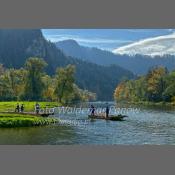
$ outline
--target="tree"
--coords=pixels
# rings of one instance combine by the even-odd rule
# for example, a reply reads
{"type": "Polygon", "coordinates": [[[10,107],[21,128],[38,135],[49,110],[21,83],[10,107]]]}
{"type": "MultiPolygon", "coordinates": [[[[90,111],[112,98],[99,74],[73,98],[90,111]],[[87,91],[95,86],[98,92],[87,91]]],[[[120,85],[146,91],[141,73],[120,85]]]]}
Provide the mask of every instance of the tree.
{"type": "Polygon", "coordinates": [[[12,91],[14,98],[15,96],[18,100],[19,99],[24,90],[25,80],[26,74],[27,74],[26,70],[22,68],[20,69],[12,69],[14,68],[6,70],[7,76],[8,76],[9,84],[10,87],[12,91]]]}
{"type": "Polygon", "coordinates": [[[56,72],[56,81],[55,94],[57,97],[60,103],[65,103],[71,100],[73,97],[74,82],[75,80],[74,76],[75,72],[75,66],[71,65],[69,65],[64,68],[58,68],[56,72]]]}
{"type": "Polygon", "coordinates": [[[9,77],[8,76],[7,71],[3,72],[0,76],[0,100],[14,100],[13,92],[10,85],[9,81],[9,77]]]}
{"type": "Polygon", "coordinates": [[[74,79],[75,67],[71,65],[64,68],[58,68],[56,75],[53,77],[44,73],[44,68],[46,64],[42,59],[38,58],[30,58],[26,61],[25,68],[16,69],[12,68],[9,69],[5,68],[0,63],[0,100],[39,100],[54,101],[58,99],[61,103],[71,102],[84,101],[95,100],[96,94],[91,92],[87,90],[84,90],[80,88],[74,83],[74,79]]]}
{"type": "Polygon", "coordinates": [[[4,75],[5,69],[1,63],[0,66],[0,77],[3,73],[4,75]]]}
{"type": "Polygon", "coordinates": [[[24,95],[24,99],[29,100],[40,100],[42,99],[42,95],[44,88],[44,84],[42,80],[42,77],[44,73],[44,69],[47,65],[45,61],[42,58],[32,57],[26,61],[25,65],[27,72],[26,80],[25,82],[24,95]]]}
{"type": "Polygon", "coordinates": [[[55,79],[50,77],[49,75],[44,75],[42,78],[43,84],[44,82],[44,87],[43,96],[44,100],[51,101],[55,100],[54,90],[55,84],[55,79]]]}
{"type": "Polygon", "coordinates": [[[175,82],[174,84],[175,77],[175,73],[171,72],[173,73],[168,74],[168,72],[166,68],[159,66],[161,67],[157,67],[150,69],[150,70],[147,74],[147,75],[139,77],[135,80],[131,80],[125,81],[119,84],[116,89],[114,94],[114,98],[117,100],[125,100],[133,102],[143,101],[147,101],[158,102],[167,100],[171,101],[171,98],[175,96],[175,82]]]}
{"type": "Polygon", "coordinates": [[[115,99],[120,101],[121,100],[125,100],[125,94],[126,86],[126,82],[121,82],[117,87],[115,90],[114,95],[114,97],[115,99]]]}
{"type": "Polygon", "coordinates": [[[94,101],[96,98],[96,94],[88,91],[89,90],[84,90],[79,88],[75,83],[73,86],[73,93],[74,97],[73,97],[72,101],[78,103],[76,102],[85,101],[83,102],[88,101],[94,101]]]}
{"type": "Polygon", "coordinates": [[[166,88],[163,93],[164,102],[165,101],[171,101],[173,100],[174,102],[175,92],[175,71],[172,71],[170,74],[165,77],[166,87],[166,88]]]}
{"type": "Polygon", "coordinates": [[[24,83],[25,71],[24,69],[5,69],[1,64],[0,66],[0,88],[1,100],[14,100],[19,99],[20,93],[23,92],[24,83]]]}
{"type": "Polygon", "coordinates": [[[165,82],[163,77],[166,75],[167,75],[167,69],[163,67],[157,67],[152,69],[148,72],[148,73],[146,77],[147,85],[147,97],[149,101],[161,101],[162,99],[162,94],[165,89],[165,82]]]}

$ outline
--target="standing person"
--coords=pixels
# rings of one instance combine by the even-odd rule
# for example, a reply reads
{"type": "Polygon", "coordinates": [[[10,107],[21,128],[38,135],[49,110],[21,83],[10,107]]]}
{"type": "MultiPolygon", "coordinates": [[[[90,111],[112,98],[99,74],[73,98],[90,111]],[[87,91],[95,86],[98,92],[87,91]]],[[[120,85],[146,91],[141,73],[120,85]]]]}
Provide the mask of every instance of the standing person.
{"type": "Polygon", "coordinates": [[[24,104],[22,104],[21,107],[21,111],[23,114],[24,110],[24,104]]]}
{"type": "Polygon", "coordinates": [[[35,108],[36,114],[39,114],[40,106],[38,103],[36,103],[35,108]]]}
{"type": "Polygon", "coordinates": [[[106,110],[106,118],[110,117],[109,116],[109,107],[107,103],[106,110]]]}
{"type": "Polygon", "coordinates": [[[90,108],[91,114],[93,116],[94,116],[95,110],[95,108],[92,104],[91,106],[91,110],[90,108]]]}
{"type": "Polygon", "coordinates": [[[18,102],[15,110],[15,112],[18,112],[19,114],[20,108],[19,104],[18,102]]]}

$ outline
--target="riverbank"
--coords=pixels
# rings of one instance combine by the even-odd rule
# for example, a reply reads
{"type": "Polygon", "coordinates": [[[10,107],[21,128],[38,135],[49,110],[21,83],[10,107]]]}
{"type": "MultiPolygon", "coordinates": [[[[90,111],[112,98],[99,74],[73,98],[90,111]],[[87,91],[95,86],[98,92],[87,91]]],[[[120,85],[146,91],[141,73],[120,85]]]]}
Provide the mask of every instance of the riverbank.
{"type": "Polygon", "coordinates": [[[123,101],[117,101],[117,103],[124,104],[132,105],[136,105],[151,106],[159,106],[157,107],[161,106],[160,107],[162,106],[175,107],[175,102],[156,102],[142,101],[137,102],[123,101]]]}
{"type": "MultiPolygon", "coordinates": [[[[24,110],[25,112],[29,112],[34,111],[36,102],[22,101],[8,101],[6,102],[0,102],[0,112],[14,112],[16,107],[17,103],[19,103],[19,105],[24,104],[24,110]]],[[[46,107],[51,108],[61,106],[61,104],[57,102],[38,102],[40,106],[40,108],[44,108],[46,107]]]]}
{"type": "Polygon", "coordinates": [[[19,127],[26,127],[37,126],[41,126],[53,124],[57,123],[59,120],[53,117],[50,117],[46,118],[32,115],[26,114],[28,115],[24,114],[20,114],[4,113],[0,113],[0,127],[4,128],[19,127]]]}

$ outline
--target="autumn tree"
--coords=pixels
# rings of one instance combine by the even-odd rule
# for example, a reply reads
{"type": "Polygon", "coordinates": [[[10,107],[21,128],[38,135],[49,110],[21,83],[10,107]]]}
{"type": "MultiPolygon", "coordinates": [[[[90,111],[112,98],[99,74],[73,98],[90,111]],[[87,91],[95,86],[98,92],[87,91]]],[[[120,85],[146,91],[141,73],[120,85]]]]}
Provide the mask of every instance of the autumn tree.
{"type": "Polygon", "coordinates": [[[166,87],[165,86],[164,76],[167,75],[167,69],[163,67],[158,67],[151,69],[148,73],[146,77],[147,87],[147,97],[149,101],[161,101],[162,99],[162,94],[166,87]]]}
{"type": "Polygon", "coordinates": [[[148,75],[138,77],[134,80],[130,80],[121,82],[117,87],[114,93],[114,98],[117,100],[125,100],[133,102],[146,101],[158,102],[161,101],[171,101],[172,99],[175,95],[175,82],[174,84],[175,77],[175,73],[173,72],[169,74],[166,68],[159,66],[161,67],[157,67],[150,69],[150,71],[146,74],[148,75]]]}
{"type": "Polygon", "coordinates": [[[42,78],[43,84],[44,84],[43,97],[44,100],[51,101],[55,100],[54,87],[55,89],[55,78],[53,78],[48,75],[44,75],[42,78]]]}

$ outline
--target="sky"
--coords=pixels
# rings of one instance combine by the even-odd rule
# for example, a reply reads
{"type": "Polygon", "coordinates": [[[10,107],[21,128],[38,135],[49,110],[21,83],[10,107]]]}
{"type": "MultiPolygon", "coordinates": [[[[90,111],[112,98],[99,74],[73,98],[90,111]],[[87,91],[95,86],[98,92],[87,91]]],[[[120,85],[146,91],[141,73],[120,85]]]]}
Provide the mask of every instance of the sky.
{"type": "Polygon", "coordinates": [[[70,39],[74,39],[75,40],[81,45],[91,47],[95,47],[106,50],[110,50],[111,51],[118,48],[143,40],[152,38],[171,34],[175,32],[175,29],[42,29],[43,34],[47,40],[54,42],[70,39]]]}

